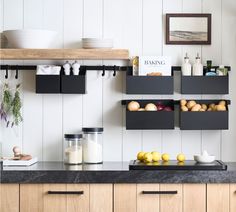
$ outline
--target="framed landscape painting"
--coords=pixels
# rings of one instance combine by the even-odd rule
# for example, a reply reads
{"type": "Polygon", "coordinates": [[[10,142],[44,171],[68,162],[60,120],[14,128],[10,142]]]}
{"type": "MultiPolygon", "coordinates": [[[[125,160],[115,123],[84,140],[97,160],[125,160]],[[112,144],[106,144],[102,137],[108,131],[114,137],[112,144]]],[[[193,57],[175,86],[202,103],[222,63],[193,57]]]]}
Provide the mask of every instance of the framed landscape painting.
{"type": "Polygon", "coordinates": [[[181,45],[207,45],[211,44],[211,14],[195,14],[185,13],[187,14],[180,13],[176,13],[174,14],[166,14],[166,44],[181,45]]]}

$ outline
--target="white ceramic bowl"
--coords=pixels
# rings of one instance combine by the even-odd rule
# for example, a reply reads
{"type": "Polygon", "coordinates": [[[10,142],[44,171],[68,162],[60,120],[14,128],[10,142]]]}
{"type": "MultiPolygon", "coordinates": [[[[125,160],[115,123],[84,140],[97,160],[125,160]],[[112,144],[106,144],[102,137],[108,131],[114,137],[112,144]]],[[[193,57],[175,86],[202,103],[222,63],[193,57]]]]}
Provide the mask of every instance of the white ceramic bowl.
{"type": "Polygon", "coordinates": [[[47,30],[46,30],[26,29],[22,29],[24,30],[9,30],[3,31],[3,33],[7,38],[9,45],[12,48],[34,48],[38,49],[45,48],[49,48],[51,44],[57,33],[58,32],[47,30]]]}
{"type": "Polygon", "coordinates": [[[207,155],[209,156],[198,155],[194,155],[194,160],[199,163],[211,163],[215,160],[215,156],[207,155]]]}

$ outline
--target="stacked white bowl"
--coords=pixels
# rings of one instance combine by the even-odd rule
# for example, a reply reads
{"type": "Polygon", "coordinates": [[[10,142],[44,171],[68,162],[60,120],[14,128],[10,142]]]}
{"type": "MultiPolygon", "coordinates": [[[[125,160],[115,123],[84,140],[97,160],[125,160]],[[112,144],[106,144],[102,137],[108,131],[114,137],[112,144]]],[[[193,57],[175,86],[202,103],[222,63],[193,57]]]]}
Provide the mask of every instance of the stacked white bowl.
{"type": "Polygon", "coordinates": [[[108,39],[92,38],[82,38],[82,47],[86,49],[90,49],[103,48],[113,48],[113,41],[112,39],[108,39]]]}

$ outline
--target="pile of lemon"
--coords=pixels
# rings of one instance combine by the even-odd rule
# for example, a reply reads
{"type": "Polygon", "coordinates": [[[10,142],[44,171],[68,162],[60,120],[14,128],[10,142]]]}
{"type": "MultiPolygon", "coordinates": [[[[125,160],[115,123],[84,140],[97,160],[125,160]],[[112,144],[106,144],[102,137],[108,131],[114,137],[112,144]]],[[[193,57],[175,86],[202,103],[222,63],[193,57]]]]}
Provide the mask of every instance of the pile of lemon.
{"type": "MultiPolygon", "coordinates": [[[[160,153],[155,151],[151,152],[144,152],[142,151],[137,154],[137,160],[141,161],[146,163],[157,162],[161,160],[165,162],[167,162],[171,159],[170,158],[169,154],[165,153],[161,155],[160,153]]],[[[185,155],[183,153],[179,153],[181,154],[178,154],[176,158],[177,158],[178,162],[184,162],[185,160],[185,155]]]]}

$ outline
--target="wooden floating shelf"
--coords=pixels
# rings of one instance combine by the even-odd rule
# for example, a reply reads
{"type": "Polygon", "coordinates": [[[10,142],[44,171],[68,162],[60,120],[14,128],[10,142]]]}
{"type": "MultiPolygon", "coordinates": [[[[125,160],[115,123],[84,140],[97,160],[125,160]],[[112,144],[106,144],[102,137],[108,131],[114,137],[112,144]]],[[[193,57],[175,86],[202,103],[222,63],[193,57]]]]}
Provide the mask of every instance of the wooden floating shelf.
{"type": "Polygon", "coordinates": [[[0,49],[0,59],[7,60],[104,60],[128,60],[129,58],[129,51],[126,49],[0,49]]]}

